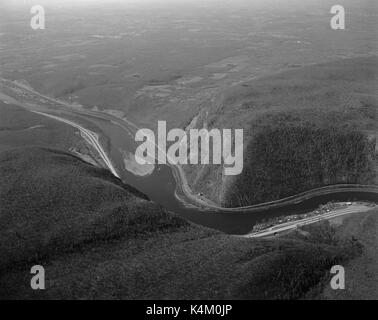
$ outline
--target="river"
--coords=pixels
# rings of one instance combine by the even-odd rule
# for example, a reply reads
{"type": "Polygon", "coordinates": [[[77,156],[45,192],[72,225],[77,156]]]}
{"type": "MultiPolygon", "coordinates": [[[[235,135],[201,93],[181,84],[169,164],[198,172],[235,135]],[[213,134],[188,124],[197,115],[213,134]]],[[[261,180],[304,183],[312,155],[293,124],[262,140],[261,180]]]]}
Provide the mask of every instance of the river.
{"type": "Polygon", "coordinates": [[[363,201],[378,202],[378,195],[374,192],[337,191],[323,195],[315,196],[297,203],[291,204],[278,208],[263,209],[251,212],[219,211],[206,210],[190,206],[181,201],[175,196],[176,188],[176,182],[171,168],[167,165],[156,165],[152,174],[145,176],[138,176],[126,170],[124,162],[124,152],[134,153],[137,146],[134,140],[134,136],[132,128],[122,127],[118,125],[113,121],[111,116],[93,116],[70,111],[61,110],[59,113],[88,129],[100,134],[101,142],[108,153],[111,160],[123,182],[128,184],[139,190],[145,194],[153,201],[159,204],[168,210],[177,214],[195,223],[231,234],[239,235],[248,233],[256,223],[262,220],[281,216],[307,213],[330,201],[363,201]]]}

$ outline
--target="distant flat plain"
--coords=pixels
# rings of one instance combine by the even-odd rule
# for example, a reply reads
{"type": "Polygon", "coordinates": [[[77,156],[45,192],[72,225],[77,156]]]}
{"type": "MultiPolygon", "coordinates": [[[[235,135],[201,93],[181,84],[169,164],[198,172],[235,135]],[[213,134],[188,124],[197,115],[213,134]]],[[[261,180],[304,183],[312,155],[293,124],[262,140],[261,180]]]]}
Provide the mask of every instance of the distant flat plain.
{"type": "Polygon", "coordinates": [[[330,29],[330,8],[334,5],[334,1],[292,1],[292,5],[278,4],[269,0],[264,2],[236,1],[230,7],[226,2],[215,5],[211,2],[185,2],[154,5],[140,4],[107,5],[95,4],[85,7],[46,5],[47,23],[46,31],[35,31],[30,28],[30,8],[26,6],[15,7],[5,6],[5,14],[0,24],[0,72],[2,77],[13,80],[25,80],[38,91],[57,97],[104,110],[116,110],[138,124],[154,128],[157,118],[168,121],[169,126],[183,126],[195,116],[202,107],[211,105],[224,89],[260,76],[305,65],[377,53],[374,17],[377,7],[373,1],[366,0],[357,3],[347,0],[341,1],[347,12],[346,31],[337,31],[330,29]]]}

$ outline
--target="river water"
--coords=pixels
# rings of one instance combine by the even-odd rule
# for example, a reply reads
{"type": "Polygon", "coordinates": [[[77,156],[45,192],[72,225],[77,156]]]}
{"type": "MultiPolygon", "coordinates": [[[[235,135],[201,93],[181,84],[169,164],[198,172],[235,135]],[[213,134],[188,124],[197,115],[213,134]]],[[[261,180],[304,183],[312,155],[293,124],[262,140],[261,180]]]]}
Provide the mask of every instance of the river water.
{"type": "Polygon", "coordinates": [[[138,176],[126,170],[124,163],[124,152],[134,153],[137,146],[134,140],[134,136],[132,131],[128,132],[108,119],[92,116],[67,113],[63,111],[65,114],[77,123],[82,125],[86,128],[100,134],[101,138],[101,142],[107,152],[109,152],[109,157],[116,168],[122,180],[145,194],[153,201],[161,205],[168,210],[177,214],[195,223],[231,234],[245,234],[252,230],[253,226],[258,222],[264,219],[268,219],[281,216],[307,213],[330,201],[364,201],[378,202],[378,194],[366,192],[340,191],[325,195],[316,196],[298,203],[288,205],[278,208],[264,209],[260,211],[248,212],[214,212],[197,208],[191,208],[182,203],[175,197],[176,183],[171,168],[166,165],[156,165],[153,173],[147,176],[138,176]]]}

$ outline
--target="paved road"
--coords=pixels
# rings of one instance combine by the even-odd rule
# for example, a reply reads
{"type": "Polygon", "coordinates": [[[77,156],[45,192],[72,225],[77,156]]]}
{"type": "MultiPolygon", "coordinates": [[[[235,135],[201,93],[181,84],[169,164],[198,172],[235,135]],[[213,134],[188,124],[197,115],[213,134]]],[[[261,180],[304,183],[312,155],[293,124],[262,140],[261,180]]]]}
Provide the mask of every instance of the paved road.
{"type": "MultiPolygon", "coordinates": [[[[233,208],[224,208],[212,203],[206,201],[193,192],[187,182],[183,169],[179,166],[171,165],[177,184],[176,196],[181,202],[206,210],[221,212],[236,212],[251,213],[267,209],[281,207],[300,202],[313,197],[332,193],[348,191],[363,192],[378,192],[378,186],[366,185],[349,185],[351,184],[327,186],[307,191],[296,195],[270,202],[249,206],[233,208]]],[[[133,123],[124,118],[122,119],[103,112],[99,112],[83,109],[74,108],[70,104],[60,101],[39,93],[29,88],[2,78],[0,79],[28,93],[60,105],[74,114],[94,116],[98,118],[110,121],[111,123],[120,127],[124,130],[126,134],[134,134],[139,128],[133,123]]],[[[109,169],[115,176],[119,177],[110,160],[101,146],[98,140],[98,136],[94,133],[86,129],[71,121],[49,114],[47,110],[43,110],[44,112],[40,111],[43,115],[48,116],[71,125],[77,128],[90,139],[109,169]]],[[[17,103],[30,111],[36,112],[23,104],[17,103]]]]}
{"type": "Polygon", "coordinates": [[[37,111],[33,111],[31,112],[36,113],[56,120],[70,125],[80,130],[80,131],[89,143],[94,147],[102,159],[107,167],[112,173],[116,177],[120,178],[110,159],[109,158],[99,142],[98,135],[95,133],[82,127],[79,125],[69,120],[64,119],[53,115],[42,112],[37,111]]]}
{"type": "Polygon", "coordinates": [[[313,224],[319,222],[323,220],[329,220],[333,218],[353,213],[359,213],[369,211],[373,208],[365,205],[354,204],[344,209],[339,209],[331,211],[328,213],[295,221],[280,224],[266,230],[246,235],[243,237],[254,238],[258,238],[271,236],[276,234],[295,229],[302,226],[313,224]]]}

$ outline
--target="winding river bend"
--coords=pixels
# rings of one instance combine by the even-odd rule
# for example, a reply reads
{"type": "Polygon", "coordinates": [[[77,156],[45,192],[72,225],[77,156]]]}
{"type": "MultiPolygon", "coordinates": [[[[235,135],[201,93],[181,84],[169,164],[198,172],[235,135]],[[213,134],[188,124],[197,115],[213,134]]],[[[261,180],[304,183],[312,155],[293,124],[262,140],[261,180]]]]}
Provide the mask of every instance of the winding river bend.
{"type": "Polygon", "coordinates": [[[376,191],[367,191],[354,188],[344,188],[329,190],[325,194],[313,195],[297,201],[289,201],[277,206],[259,206],[236,211],[232,209],[228,210],[208,209],[188,204],[188,202],[182,201],[176,196],[178,182],[171,167],[167,165],[156,165],[152,174],[145,176],[138,176],[126,170],[124,162],[124,152],[134,153],[137,146],[134,140],[134,132],[133,128],[122,123],[108,115],[100,114],[86,114],[71,112],[61,112],[67,117],[97,133],[103,138],[102,142],[120,177],[123,181],[144,193],[153,201],[160,204],[167,209],[193,222],[231,234],[247,234],[257,222],[264,219],[287,215],[307,213],[330,201],[364,201],[378,202],[378,195],[376,191]]]}
{"type": "Polygon", "coordinates": [[[209,206],[204,208],[195,204],[188,198],[186,199],[184,193],[177,197],[177,192],[182,189],[173,168],[167,165],[156,165],[154,170],[150,175],[139,176],[127,170],[125,166],[125,154],[133,155],[137,146],[134,140],[136,128],[131,122],[117,118],[105,113],[73,108],[29,89],[17,87],[21,90],[34,100],[33,104],[21,102],[15,97],[11,102],[30,111],[38,111],[61,117],[97,134],[101,143],[121,180],[144,193],[153,201],[159,204],[168,210],[177,214],[195,223],[231,234],[239,235],[249,233],[255,224],[263,219],[267,219],[280,216],[307,213],[330,201],[368,201],[378,203],[378,186],[344,186],[329,188],[320,192],[309,192],[304,195],[275,203],[236,209],[223,209],[209,206]],[[51,103],[41,103],[41,99],[45,102],[49,101],[51,103]]]}

